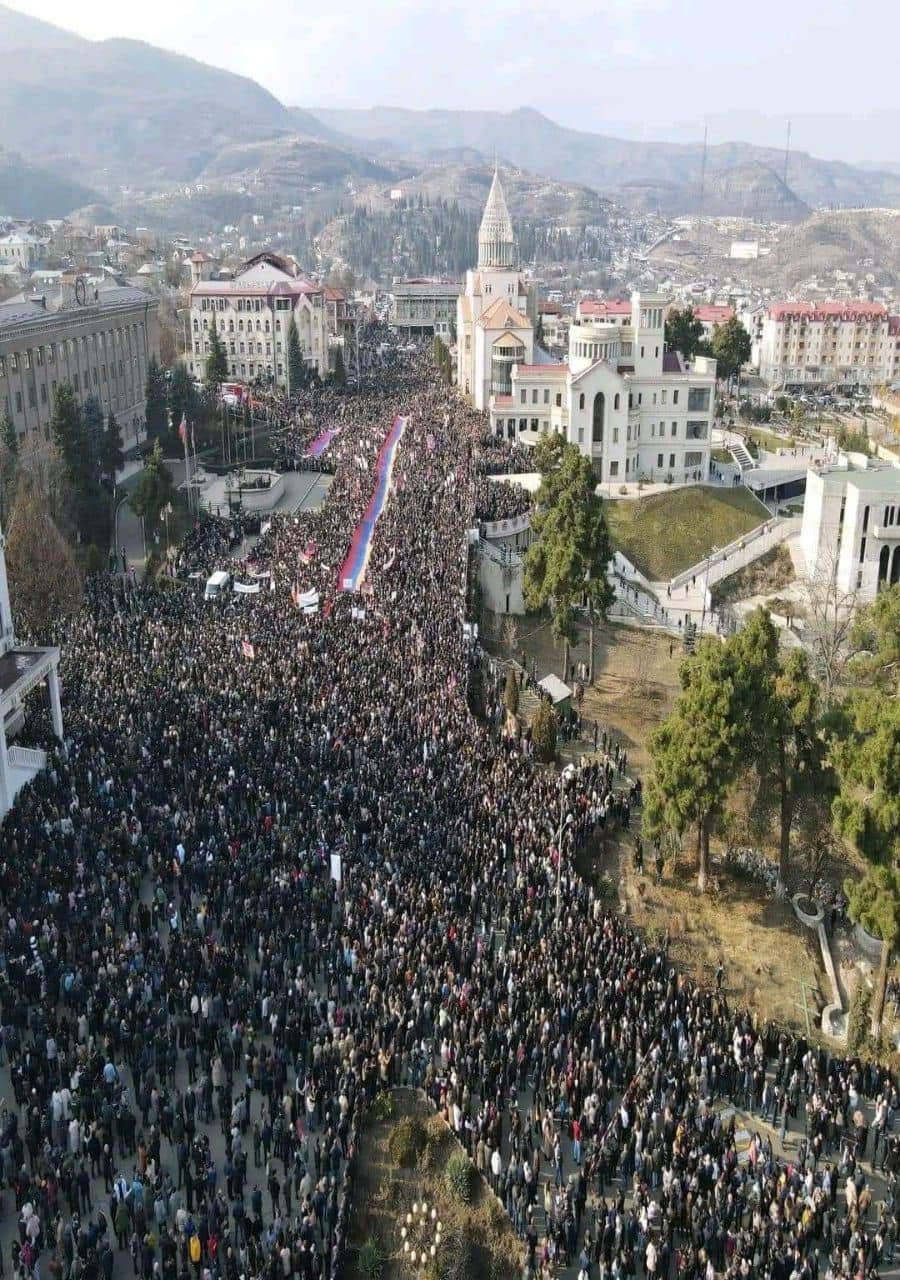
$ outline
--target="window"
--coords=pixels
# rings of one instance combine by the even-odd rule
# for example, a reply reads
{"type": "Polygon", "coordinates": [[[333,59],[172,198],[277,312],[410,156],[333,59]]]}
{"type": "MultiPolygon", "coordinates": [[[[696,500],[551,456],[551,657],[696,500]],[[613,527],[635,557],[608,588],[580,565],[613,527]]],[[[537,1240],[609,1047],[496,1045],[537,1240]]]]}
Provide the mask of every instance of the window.
{"type": "Polygon", "coordinates": [[[614,397],[614,410],[617,411],[620,409],[620,394],[616,393],[614,397]]]}
{"type": "Polygon", "coordinates": [[[676,456],[673,452],[669,456],[669,465],[670,469],[674,469],[675,465],[675,460],[676,456]]]}
{"type": "Polygon", "coordinates": [[[662,390],[660,394],[660,401],[661,405],[665,406],[667,402],[667,390],[662,390]]]}
{"type": "Polygon", "coordinates": [[[688,420],[686,426],[686,438],[689,440],[699,440],[706,439],[708,434],[708,422],[702,420],[696,421],[688,420]]]}
{"type": "Polygon", "coordinates": [[[585,405],[585,394],[581,393],[579,397],[579,409],[584,411],[585,405]]]}
{"type": "Polygon", "coordinates": [[[578,443],[583,445],[584,441],[584,428],[578,428],[578,443]]]}
{"type": "Polygon", "coordinates": [[[543,403],[547,406],[550,402],[550,393],[549,388],[544,388],[543,397],[543,403]]]}
{"type": "Polygon", "coordinates": [[[538,403],[538,391],[535,387],[532,391],[532,404],[535,405],[538,403]]]}
{"type": "Polygon", "coordinates": [[[664,456],[661,452],[657,456],[657,467],[661,469],[664,464],[664,456]]]}
{"type": "Polygon", "coordinates": [[[679,394],[678,390],[674,390],[673,393],[673,402],[672,400],[673,405],[677,405],[679,402],[679,394]]]}
{"type": "Polygon", "coordinates": [[[619,464],[615,459],[610,462],[610,467],[609,474],[611,478],[618,476],[619,464]]]}
{"type": "Polygon", "coordinates": [[[23,407],[22,395],[20,391],[16,391],[15,396],[15,405],[17,414],[21,414],[23,407]]]}
{"type": "Polygon", "coordinates": [[[530,427],[533,432],[538,432],[539,420],[536,418],[532,418],[530,422],[530,427]]]}
{"type": "Polygon", "coordinates": [[[556,394],[555,401],[556,407],[561,407],[562,401],[562,397],[561,393],[557,392],[556,394]]]}
{"type": "Polygon", "coordinates": [[[523,405],[527,404],[527,391],[523,388],[520,392],[520,403],[523,405]]]}
{"type": "Polygon", "coordinates": [[[603,443],[603,438],[605,414],[605,394],[599,391],[594,398],[592,424],[592,439],[594,443],[603,443]]]}
{"type": "Polygon", "coordinates": [[[613,429],[613,443],[618,445],[619,439],[619,430],[616,426],[613,429]]]}
{"type": "Polygon", "coordinates": [[[708,411],[710,404],[710,389],[707,387],[693,387],[688,389],[688,411],[708,411]]]}
{"type": "Polygon", "coordinates": [[[642,359],[644,358],[645,354],[645,347],[642,345],[640,349],[640,355],[642,359]]]}
{"type": "Polygon", "coordinates": [[[671,437],[675,438],[677,434],[677,422],[673,421],[671,424],[671,437]]]}
{"type": "Polygon", "coordinates": [[[80,381],[78,372],[75,372],[72,377],[72,382],[73,388],[76,392],[80,391],[80,381]]]}
{"type": "Polygon", "coordinates": [[[28,403],[30,408],[36,408],[37,401],[36,396],[36,389],[33,383],[28,386],[28,403]]]}

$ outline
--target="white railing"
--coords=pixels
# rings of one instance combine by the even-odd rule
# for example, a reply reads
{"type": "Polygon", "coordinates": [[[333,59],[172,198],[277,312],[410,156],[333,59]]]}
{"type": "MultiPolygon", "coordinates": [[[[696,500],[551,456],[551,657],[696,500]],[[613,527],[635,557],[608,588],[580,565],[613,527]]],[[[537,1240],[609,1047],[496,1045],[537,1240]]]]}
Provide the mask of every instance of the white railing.
{"type": "Polygon", "coordinates": [[[11,766],[39,771],[45,769],[47,762],[47,755],[44,750],[13,745],[8,749],[8,761],[11,766]]]}
{"type": "Polygon", "coordinates": [[[482,521],[481,523],[485,538],[497,538],[517,535],[528,530],[531,524],[531,513],[527,512],[518,516],[492,521],[482,521]]]}
{"type": "Polygon", "coordinates": [[[799,530],[802,522],[799,518],[776,518],[767,521],[754,530],[732,542],[673,578],[669,584],[672,589],[702,581],[703,585],[708,587],[748,564],[799,530]]]}

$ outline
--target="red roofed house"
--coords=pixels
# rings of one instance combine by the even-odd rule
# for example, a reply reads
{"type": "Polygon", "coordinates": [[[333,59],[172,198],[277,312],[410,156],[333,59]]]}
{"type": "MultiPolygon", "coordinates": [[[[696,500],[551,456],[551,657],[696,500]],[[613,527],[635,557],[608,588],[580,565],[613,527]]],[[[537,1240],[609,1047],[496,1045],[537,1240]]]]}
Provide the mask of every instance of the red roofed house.
{"type": "Polygon", "coordinates": [[[895,317],[891,317],[883,304],[864,301],[819,302],[784,302],[770,305],[763,321],[760,354],[760,374],[768,383],[790,390],[832,387],[841,390],[860,390],[891,383],[900,377],[900,340],[895,317]]]}
{"type": "Polygon", "coordinates": [[[210,328],[215,326],[225,347],[231,377],[247,383],[275,384],[287,390],[287,332],[292,316],[296,322],[301,350],[307,367],[323,378],[328,370],[328,326],[324,287],[298,275],[295,262],[270,252],[262,252],[243,265],[232,280],[200,280],[191,287],[191,351],[188,356],[189,372],[204,381],[210,328]]]}

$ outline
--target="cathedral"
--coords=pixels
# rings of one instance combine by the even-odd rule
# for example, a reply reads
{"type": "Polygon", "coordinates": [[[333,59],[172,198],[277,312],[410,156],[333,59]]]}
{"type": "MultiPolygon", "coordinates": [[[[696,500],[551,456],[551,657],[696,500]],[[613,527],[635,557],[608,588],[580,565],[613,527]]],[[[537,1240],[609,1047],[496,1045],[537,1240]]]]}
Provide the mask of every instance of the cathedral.
{"type": "Polygon", "coordinates": [[[534,357],[534,323],[536,296],[527,286],[517,267],[517,245],[499,172],[496,168],[478,234],[478,266],[466,272],[465,291],[457,299],[457,385],[478,410],[488,410],[491,394],[511,394],[513,365],[529,365],[534,357]]]}

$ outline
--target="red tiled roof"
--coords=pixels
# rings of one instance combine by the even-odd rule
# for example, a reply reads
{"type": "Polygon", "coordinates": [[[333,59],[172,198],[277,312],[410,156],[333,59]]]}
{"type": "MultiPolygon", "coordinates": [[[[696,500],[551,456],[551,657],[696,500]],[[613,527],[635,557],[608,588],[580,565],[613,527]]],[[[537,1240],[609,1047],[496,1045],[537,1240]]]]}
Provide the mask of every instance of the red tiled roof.
{"type": "Polygon", "coordinates": [[[777,320],[791,318],[805,318],[811,320],[835,319],[848,321],[887,318],[887,310],[884,304],[860,300],[841,302],[789,302],[772,304],[768,311],[769,318],[777,320]]]}
{"type": "Polygon", "coordinates": [[[603,317],[615,315],[620,316],[631,314],[631,300],[615,299],[607,300],[583,299],[578,302],[579,314],[585,316],[594,316],[603,317]]]}
{"type": "Polygon", "coordinates": [[[726,305],[699,305],[692,308],[695,318],[704,323],[719,324],[724,323],[734,317],[735,312],[733,307],[726,305]]]}
{"type": "Polygon", "coordinates": [[[346,301],[346,296],[343,291],[340,290],[327,285],[326,284],[323,288],[325,299],[329,301],[346,301]]]}
{"type": "Polygon", "coordinates": [[[523,364],[517,366],[519,373],[533,374],[551,376],[567,376],[569,369],[568,364],[523,364]]]}

